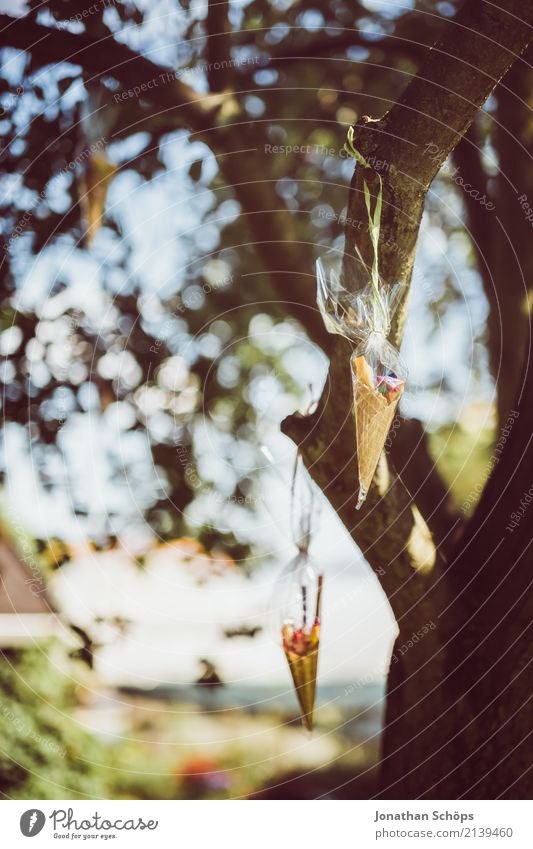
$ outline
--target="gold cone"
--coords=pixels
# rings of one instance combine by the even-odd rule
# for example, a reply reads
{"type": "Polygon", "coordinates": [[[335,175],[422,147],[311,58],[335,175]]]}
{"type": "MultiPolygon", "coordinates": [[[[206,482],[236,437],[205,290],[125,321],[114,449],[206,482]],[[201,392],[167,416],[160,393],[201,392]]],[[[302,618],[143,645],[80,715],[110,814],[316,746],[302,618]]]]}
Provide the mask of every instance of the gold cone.
{"type": "Polygon", "coordinates": [[[302,719],[309,732],[313,727],[313,718],[316,690],[320,626],[317,619],[309,631],[304,630],[294,631],[290,625],[285,625],[282,630],[284,652],[288,662],[302,715],[302,719]]]}
{"type": "Polygon", "coordinates": [[[359,495],[358,508],[362,504],[368,492],[393,420],[401,393],[398,392],[397,398],[389,402],[386,398],[364,381],[354,378],[354,402],[360,494],[359,495]]]}
{"type": "Polygon", "coordinates": [[[319,644],[317,641],[315,649],[305,656],[300,656],[286,650],[285,653],[291,673],[302,715],[302,719],[307,729],[312,732],[316,687],[316,683],[318,660],[318,650],[319,644]]]}

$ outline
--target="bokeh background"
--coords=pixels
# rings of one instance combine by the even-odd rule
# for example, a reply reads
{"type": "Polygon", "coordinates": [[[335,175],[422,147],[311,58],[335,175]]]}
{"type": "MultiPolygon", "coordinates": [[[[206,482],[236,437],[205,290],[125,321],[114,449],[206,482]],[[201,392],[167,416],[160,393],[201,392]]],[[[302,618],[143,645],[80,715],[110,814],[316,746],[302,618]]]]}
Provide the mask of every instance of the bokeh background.
{"type": "MultiPolygon", "coordinates": [[[[384,683],[396,627],[386,599],[358,549],[324,500],[310,551],[326,576],[316,729],[311,737],[300,726],[295,698],[269,607],[279,573],[295,552],[289,520],[294,445],[279,433],[280,420],[295,410],[306,411],[319,398],[329,364],[324,350],[307,337],[285,263],[257,234],[270,226],[253,204],[266,203],[299,249],[295,259],[304,287],[314,288],[313,261],[323,250],[341,247],[352,163],[342,151],[347,128],[363,114],[382,115],[402,91],[457,3],[299,0],[230,0],[222,31],[203,0],[1,3],[3,29],[23,16],[31,44],[35,24],[60,32],[45,56],[16,46],[1,48],[1,308],[2,454],[0,642],[0,789],[7,798],[122,798],[349,797],[371,795],[382,719],[384,683]],[[112,73],[115,44],[127,47],[200,93],[230,89],[219,123],[194,133],[186,129],[179,109],[156,109],[145,95],[119,85],[112,73]],[[81,35],[109,54],[109,75],[90,74],[68,50],[68,35],[81,35]],[[230,67],[219,57],[231,32],[230,67]]],[[[446,164],[427,197],[402,354],[411,373],[401,412],[420,421],[428,432],[431,454],[465,516],[475,505],[498,419],[488,335],[489,302],[468,215],[480,203],[459,185],[456,161],[446,164]]],[[[498,137],[491,119],[503,103],[492,97],[477,120],[479,194],[498,191],[498,137]]]]}

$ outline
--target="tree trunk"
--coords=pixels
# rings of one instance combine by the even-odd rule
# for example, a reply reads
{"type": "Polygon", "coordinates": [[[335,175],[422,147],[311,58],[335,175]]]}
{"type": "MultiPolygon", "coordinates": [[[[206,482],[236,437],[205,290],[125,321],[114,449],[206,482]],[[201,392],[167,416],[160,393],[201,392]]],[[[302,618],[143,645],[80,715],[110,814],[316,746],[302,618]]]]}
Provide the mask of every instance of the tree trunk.
{"type": "MultiPolygon", "coordinates": [[[[356,478],[348,353],[344,342],[337,342],[332,353],[329,380],[317,412],[309,419],[293,417],[283,424],[283,429],[299,443],[312,477],[320,485],[380,579],[400,627],[390,666],[378,796],[392,798],[450,798],[532,794],[533,780],[525,770],[525,669],[530,657],[530,646],[521,634],[528,620],[523,594],[529,578],[524,559],[531,534],[526,520],[511,534],[504,529],[511,519],[504,504],[519,504],[522,492],[531,486],[533,466],[529,452],[532,424],[525,408],[526,391],[515,403],[517,413],[493,463],[495,471],[477,512],[455,545],[446,547],[446,538],[456,537],[457,525],[453,520],[445,533],[441,524],[438,550],[415,504],[398,479],[382,464],[361,515],[355,512],[356,478]],[[502,581],[502,562],[513,575],[502,581]],[[506,483],[513,470],[512,499],[506,483]],[[501,599],[505,598],[506,619],[502,621],[501,599]]],[[[364,121],[356,127],[355,146],[369,160],[386,162],[381,171],[384,188],[380,265],[384,279],[409,283],[425,195],[436,172],[469,127],[480,106],[530,40],[531,8],[527,23],[519,20],[523,5],[502,1],[498,7],[468,2],[431,54],[398,103],[380,121],[364,121]]],[[[377,177],[358,167],[351,188],[348,221],[366,220],[362,188],[363,177],[376,191],[377,177]]],[[[406,303],[392,334],[393,342],[401,342],[406,303]]],[[[346,228],[346,254],[352,255],[356,231],[346,228]]],[[[370,257],[370,242],[357,243],[366,259],[370,257]]],[[[523,380],[530,383],[529,359],[523,380]]]]}

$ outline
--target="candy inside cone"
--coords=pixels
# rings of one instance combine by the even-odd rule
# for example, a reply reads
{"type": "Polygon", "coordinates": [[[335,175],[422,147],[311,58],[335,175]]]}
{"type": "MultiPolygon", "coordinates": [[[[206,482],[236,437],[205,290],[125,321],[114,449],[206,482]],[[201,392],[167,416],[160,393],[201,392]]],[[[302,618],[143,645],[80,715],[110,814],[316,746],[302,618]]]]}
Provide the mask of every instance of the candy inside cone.
{"type": "Polygon", "coordinates": [[[316,620],[311,628],[294,628],[291,623],[284,624],[282,630],[283,646],[291,673],[299,704],[301,709],[303,722],[310,732],[313,727],[313,717],[315,700],[318,659],[320,624],[316,620]]]}

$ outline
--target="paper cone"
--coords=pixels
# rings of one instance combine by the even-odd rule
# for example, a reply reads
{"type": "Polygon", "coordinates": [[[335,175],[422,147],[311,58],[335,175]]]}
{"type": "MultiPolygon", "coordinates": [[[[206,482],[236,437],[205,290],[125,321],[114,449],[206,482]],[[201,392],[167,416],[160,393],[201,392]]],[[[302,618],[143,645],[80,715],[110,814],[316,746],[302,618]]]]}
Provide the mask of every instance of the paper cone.
{"type": "Polygon", "coordinates": [[[299,632],[301,636],[298,642],[298,651],[292,650],[294,640],[286,625],[283,630],[283,644],[285,653],[289,666],[301,711],[304,724],[310,732],[313,727],[313,718],[316,690],[319,643],[319,625],[315,624],[312,628],[310,634],[306,635],[299,632]]]}
{"type": "Polygon", "coordinates": [[[398,392],[398,397],[390,402],[376,390],[369,386],[366,381],[354,378],[354,406],[356,430],[359,480],[359,495],[357,507],[361,506],[365,499],[369,489],[391,426],[394,418],[401,392],[398,392]]]}

